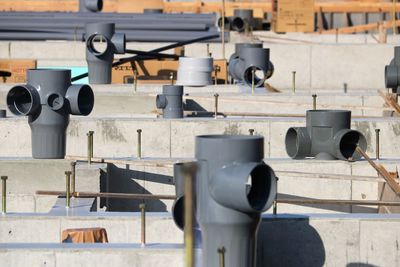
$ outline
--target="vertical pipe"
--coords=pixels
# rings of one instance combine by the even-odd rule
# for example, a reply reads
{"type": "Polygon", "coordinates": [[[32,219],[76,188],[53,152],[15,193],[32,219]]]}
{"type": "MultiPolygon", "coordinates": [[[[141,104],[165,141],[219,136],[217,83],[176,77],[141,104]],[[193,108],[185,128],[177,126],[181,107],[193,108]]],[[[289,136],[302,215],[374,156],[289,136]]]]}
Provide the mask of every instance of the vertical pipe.
{"type": "Polygon", "coordinates": [[[214,115],[215,119],[217,119],[218,111],[218,99],[219,95],[217,92],[215,95],[214,93],[215,102],[214,111],[214,115]]]}
{"type": "Polygon", "coordinates": [[[317,95],[315,94],[312,95],[313,101],[313,110],[316,110],[316,105],[317,105],[316,101],[317,95]]]}
{"type": "Polygon", "coordinates": [[[376,159],[379,160],[380,158],[380,129],[375,129],[376,137],[376,159]]]}
{"type": "Polygon", "coordinates": [[[217,65],[215,65],[214,68],[215,84],[216,86],[218,83],[218,72],[220,71],[220,67],[217,65]]]}
{"type": "Polygon", "coordinates": [[[348,87],[347,83],[344,83],[343,85],[344,93],[347,94],[348,88],[348,87]]]}
{"type": "Polygon", "coordinates": [[[137,158],[140,159],[141,159],[142,155],[141,150],[141,135],[142,131],[143,130],[139,129],[137,131],[137,158]]]}
{"type": "Polygon", "coordinates": [[[184,194],[184,237],[185,243],[186,267],[194,267],[194,244],[193,221],[194,216],[193,193],[193,187],[194,167],[190,164],[185,165],[184,194]]]}
{"type": "Polygon", "coordinates": [[[141,212],[141,246],[144,247],[146,243],[146,222],[145,215],[146,217],[145,210],[146,206],[145,203],[141,203],[140,205],[139,203],[139,208],[141,212]]]}
{"type": "Polygon", "coordinates": [[[66,208],[70,208],[70,181],[71,171],[65,171],[66,179],[66,208]]]}
{"type": "Polygon", "coordinates": [[[210,45],[208,42],[206,45],[206,56],[207,58],[210,54],[210,45]]]}
{"type": "Polygon", "coordinates": [[[249,129],[249,133],[251,136],[254,135],[254,131],[256,130],[253,129],[249,129]]]}
{"type": "Polygon", "coordinates": [[[75,184],[76,168],[76,162],[71,162],[71,189],[72,195],[74,195],[76,191],[75,188],[75,184]]]}
{"type": "Polygon", "coordinates": [[[293,93],[295,93],[296,89],[296,71],[292,71],[292,83],[293,93]]]}
{"type": "Polygon", "coordinates": [[[222,248],[218,248],[219,258],[219,267],[225,267],[225,251],[226,253],[225,247],[220,247],[222,248]]]}
{"type": "Polygon", "coordinates": [[[6,214],[7,210],[6,205],[6,182],[8,178],[7,176],[1,176],[2,184],[2,214],[6,214]]]}

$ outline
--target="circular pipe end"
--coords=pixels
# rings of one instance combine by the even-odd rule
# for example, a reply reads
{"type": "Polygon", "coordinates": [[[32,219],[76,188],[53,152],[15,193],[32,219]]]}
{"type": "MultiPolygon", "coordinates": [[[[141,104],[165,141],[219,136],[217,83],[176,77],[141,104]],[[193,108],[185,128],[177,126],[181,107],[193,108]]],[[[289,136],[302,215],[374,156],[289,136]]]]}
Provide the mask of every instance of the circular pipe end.
{"type": "Polygon", "coordinates": [[[90,86],[88,85],[73,85],[68,88],[66,95],[66,99],[67,99],[69,104],[70,112],[73,115],[81,115],[86,116],[90,114],[94,106],[94,94],[90,86]]]}
{"type": "Polygon", "coordinates": [[[311,140],[305,127],[292,127],[288,129],[288,130],[285,137],[285,145],[288,156],[294,159],[301,159],[309,156],[310,155],[311,145],[311,140]]]}
{"type": "Polygon", "coordinates": [[[184,230],[184,196],[180,196],[182,197],[177,198],[173,204],[172,209],[172,214],[174,222],[176,225],[180,230],[184,230]]]}
{"type": "Polygon", "coordinates": [[[337,154],[337,158],[343,160],[357,160],[361,159],[362,155],[356,151],[356,148],[359,147],[365,152],[367,148],[367,142],[365,136],[361,133],[359,131],[346,129],[346,130],[339,131],[335,137],[335,145],[337,154]]]}
{"type": "Polygon", "coordinates": [[[40,98],[38,93],[36,89],[29,85],[18,85],[11,88],[7,95],[6,100],[7,105],[9,110],[15,115],[31,115],[39,108],[40,104],[40,98]]]}

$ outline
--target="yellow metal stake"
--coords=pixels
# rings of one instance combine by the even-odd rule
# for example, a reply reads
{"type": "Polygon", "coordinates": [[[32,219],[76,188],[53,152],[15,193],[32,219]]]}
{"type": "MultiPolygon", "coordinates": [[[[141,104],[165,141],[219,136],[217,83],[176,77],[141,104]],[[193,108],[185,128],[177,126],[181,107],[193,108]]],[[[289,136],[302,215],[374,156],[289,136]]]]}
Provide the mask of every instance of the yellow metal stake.
{"type": "Polygon", "coordinates": [[[313,99],[313,110],[316,110],[316,101],[317,95],[315,94],[312,95],[313,99]]]}
{"type": "Polygon", "coordinates": [[[137,156],[139,160],[142,156],[141,149],[141,135],[142,131],[143,130],[139,129],[137,131],[138,136],[137,134],[137,156]]]}
{"type": "Polygon", "coordinates": [[[174,85],[174,73],[172,72],[170,72],[170,77],[171,85],[174,85]]]}
{"type": "Polygon", "coordinates": [[[66,208],[70,208],[70,181],[71,171],[67,171],[65,172],[66,178],[66,208]]]}
{"type": "Polygon", "coordinates": [[[251,136],[254,135],[254,131],[256,130],[253,129],[249,129],[249,133],[251,136]]]}
{"type": "Polygon", "coordinates": [[[293,93],[295,93],[296,89],[296,71],[292,71],[292,81],[293,93]]]}
{"type": "Polygon", "coordinates": [[[186,267],[194,267],[194,234],[193,230],[194,210],[193,195],[194,197],[193,188],[193,184],[194,184],[193,180],[195,175],[196,169],[196,165],[192,163],[186,163],[184,166],[185,179],[184,180],[184,232],[186,263],[186,267]]]}
{"type": "Polygon", "coordinates": [[[219,95],[217,92],[215,95],[214,93],[215,102],[214,117],[216,119],[217,119],[218,113],[218,99],[219,95]]]}
{"type": "Polygon", "coordinates": [[[375,129],[376,135],[376,159],[379,160],[380,158],[380,129],[375,129]]]}
{"type": "Polygon", "coordinates": [[[222,46],[222,59],[225,59],[225,0],[222,0],[222,10],[221,14],[222,20],[222,27],[221,32],[222,32],[221,36],[222,46]]]}
{"type": "Polygon", "coordinates": [[[145,203],[141,203],[139,206],[139,208],[141,212],[141,246],[144,247],[146,243],[146,227],[145,210],[146,206],[145,203]]]}
{"type": "Polygon", "coordinates": [[[71,191],[73,196],[76,191],[75,184],[76,168],[76,162],[71,162],[71,191]]]}
{"type": "Polygon", "coordinates": [[[222,248],[218,248],[219,258],[219,267],[225,267],[225,251],[226,253],[225,247],[220,247],[222,248]]]}
{"type": "Polygon", "coordinates": [[[134,90],[135,94],[137,92],[138,78],[138,73],[136,69],[134,71],[134,90]]]}
{"type": "Polygon", "coordinates": [[[6,205],[6,182],[8,178],[7,176],[1,176],[2,184],[2,214],[6,214],[7,210],[6,205]]]}
{"type": "Polygon", "coordinates": [[[87,150],[88,154],[87,156],[88,158],[88,164],[91,164],[91,160],[93,157],[93,137],[94,131],[90,131],[87,133],[88,143],[88,152],[87,150]]]}

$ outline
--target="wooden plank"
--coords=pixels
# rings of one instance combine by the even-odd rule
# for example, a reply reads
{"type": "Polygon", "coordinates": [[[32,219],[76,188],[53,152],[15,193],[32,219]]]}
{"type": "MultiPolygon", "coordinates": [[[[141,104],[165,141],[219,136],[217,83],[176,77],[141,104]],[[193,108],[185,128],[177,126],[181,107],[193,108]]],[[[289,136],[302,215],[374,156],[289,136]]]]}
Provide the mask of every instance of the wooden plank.
{"type": "MultiPolygon", "coordinates": [[[[70,195],[77,198],[82,197],[80,198],[97,197],[106,198],[129,199],[147,199],[151,200],[158,199],[164,199],[173,200],[177,197],[174,195],[162,195],[144,194],[124,193],[92,192],[75,192],[70,195]]],[[[62,196],[66,196],[66,192],[64,191],[50,191],[38,190],[37,192],[36,190],[36,195],[41,195],[62,196]]]]}
{"type": "Polygon", "coordinates": [[[396,101],[397,100],[393,99],[393,94],[386,94],[380,90],[378,92],[380,96],[384,99],[385,103],[390,107],[398,114],[400,114],[400,107],[396,101]]]}
{"type": "MultiPolygon", "coordinates": [[[[392,28],[393,26],[393,21],[385,21],[377,23],[372,23],[354,26],[346,27],[344,27],[336,29],[326,30],[319,33],[326,34],[337,34],[335,33],[344,34],[350,34],[360,32],[375,30],[379,30],[379,28],[383,28],[385,29],[392,28]]],[[[400,25],[400,20],[396,20],[395,24],[398,28],[400,25]]]]}
{"type": "Polygon", "coordinates": [[[392,177],[382,165],[377,164],[373,161],[371,159],[359,146],[358,148],[357,146],[356,151],[362,155],[377,172],[384,178],[386,182],[389,186],[395,193],[396,195],[400,196],[400,186],[398,182],[392,177]]]}
{"type": "Polygon", "coordinates": [[[272,27],[275,32],[314,32],[314,0],[300,0],[296,1],[288,0],[277,0],[273,2],[272,23],[272,27]]]}

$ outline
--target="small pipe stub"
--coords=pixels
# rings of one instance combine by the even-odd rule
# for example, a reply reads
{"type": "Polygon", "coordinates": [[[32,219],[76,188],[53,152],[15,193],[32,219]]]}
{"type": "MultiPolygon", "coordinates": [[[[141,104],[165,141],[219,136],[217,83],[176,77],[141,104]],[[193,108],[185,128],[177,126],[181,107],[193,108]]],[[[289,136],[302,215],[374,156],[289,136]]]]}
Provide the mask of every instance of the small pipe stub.
{"type": "Polygon", "coordinates": [[[391,88],[393,93],[400,94],[399,85],[400,87],[400,46],[398,46],[394,48],[394,57],[391,61],[390,64],[385,66],[385,87],[387,88],[391,88]]]}
{"type": "Polygon", "coordinates": [[[114,58],[114,54],[124,54],[126,50],[126,39],[125,34],[119,33],[115,33],[115,23],[90,23],[85,25],[86,54],[86,60],[88,64],[89,76],[89,83],[94,84],[111,84],[111,79],[112,65],[114,58]]]}
{"type": "Polygon", "coordinates": [[[163,85],[163,93],[156,96],[156,104],[157,108],[163,110],[163,118],[171,119],[174,118],[183,118],[184,113],[183,106],[183,93],[184,91],[183,86],[177,85],[163,85]]]}
{"type": "Polygon", "coordinates": [[[205,58],[181,57],[179,59],[179,64],[176,84],[186,86],[203,86],[210,85],[214,82],[212,80],[213,62],[213,58],[209,57],[205,58]]]}
{"type": "Polygon", "coordinates": [[[79,0],[79,12],[99,12],[102,10],[103,6],[103,0],[79,0]]]}
{"type": "Polygon", "coordinates": [[[337,159],[344,160],[359,160],[362,156],[355,150],[358,146],[365,151],[367,147],[367,141],[363,134],[358,131],[350,129],[351,117],[351,111],[341,110],[308,110],[306,117],[306,127],[295,127],[289,128],[286,134],[285,141],[286,151],[289,156],[294,159],[300,159],[308,157],[313,157],[324,160],[333,160],[337,159]]]}
{"type": "Polygon", "coordinates": [[[250,31],[253,27],[253,10],[251,9],[235,9],[234,11],[234,15],[231,20],[232,30],[240,32],[244,32],[247,26],[250,28],[250,31]]]}
{"type": "Polygon", "coordinates": [[[27,84],[14,86],[9,91],[6,98],[6,102],[9,110],[15,115],[20,116],[29,116],[29,123],[32,133],[32,154],[33,158],[48,159],[60,159],[65,157],[66,143],[66,130],[69,123],[69,115],[81,115],[86,116],[90,114],[94,105],[94,95],[90,86],[86,85],[71,84],[71,70],[49,69],[32,69],[27,71],[27,84]]]}

